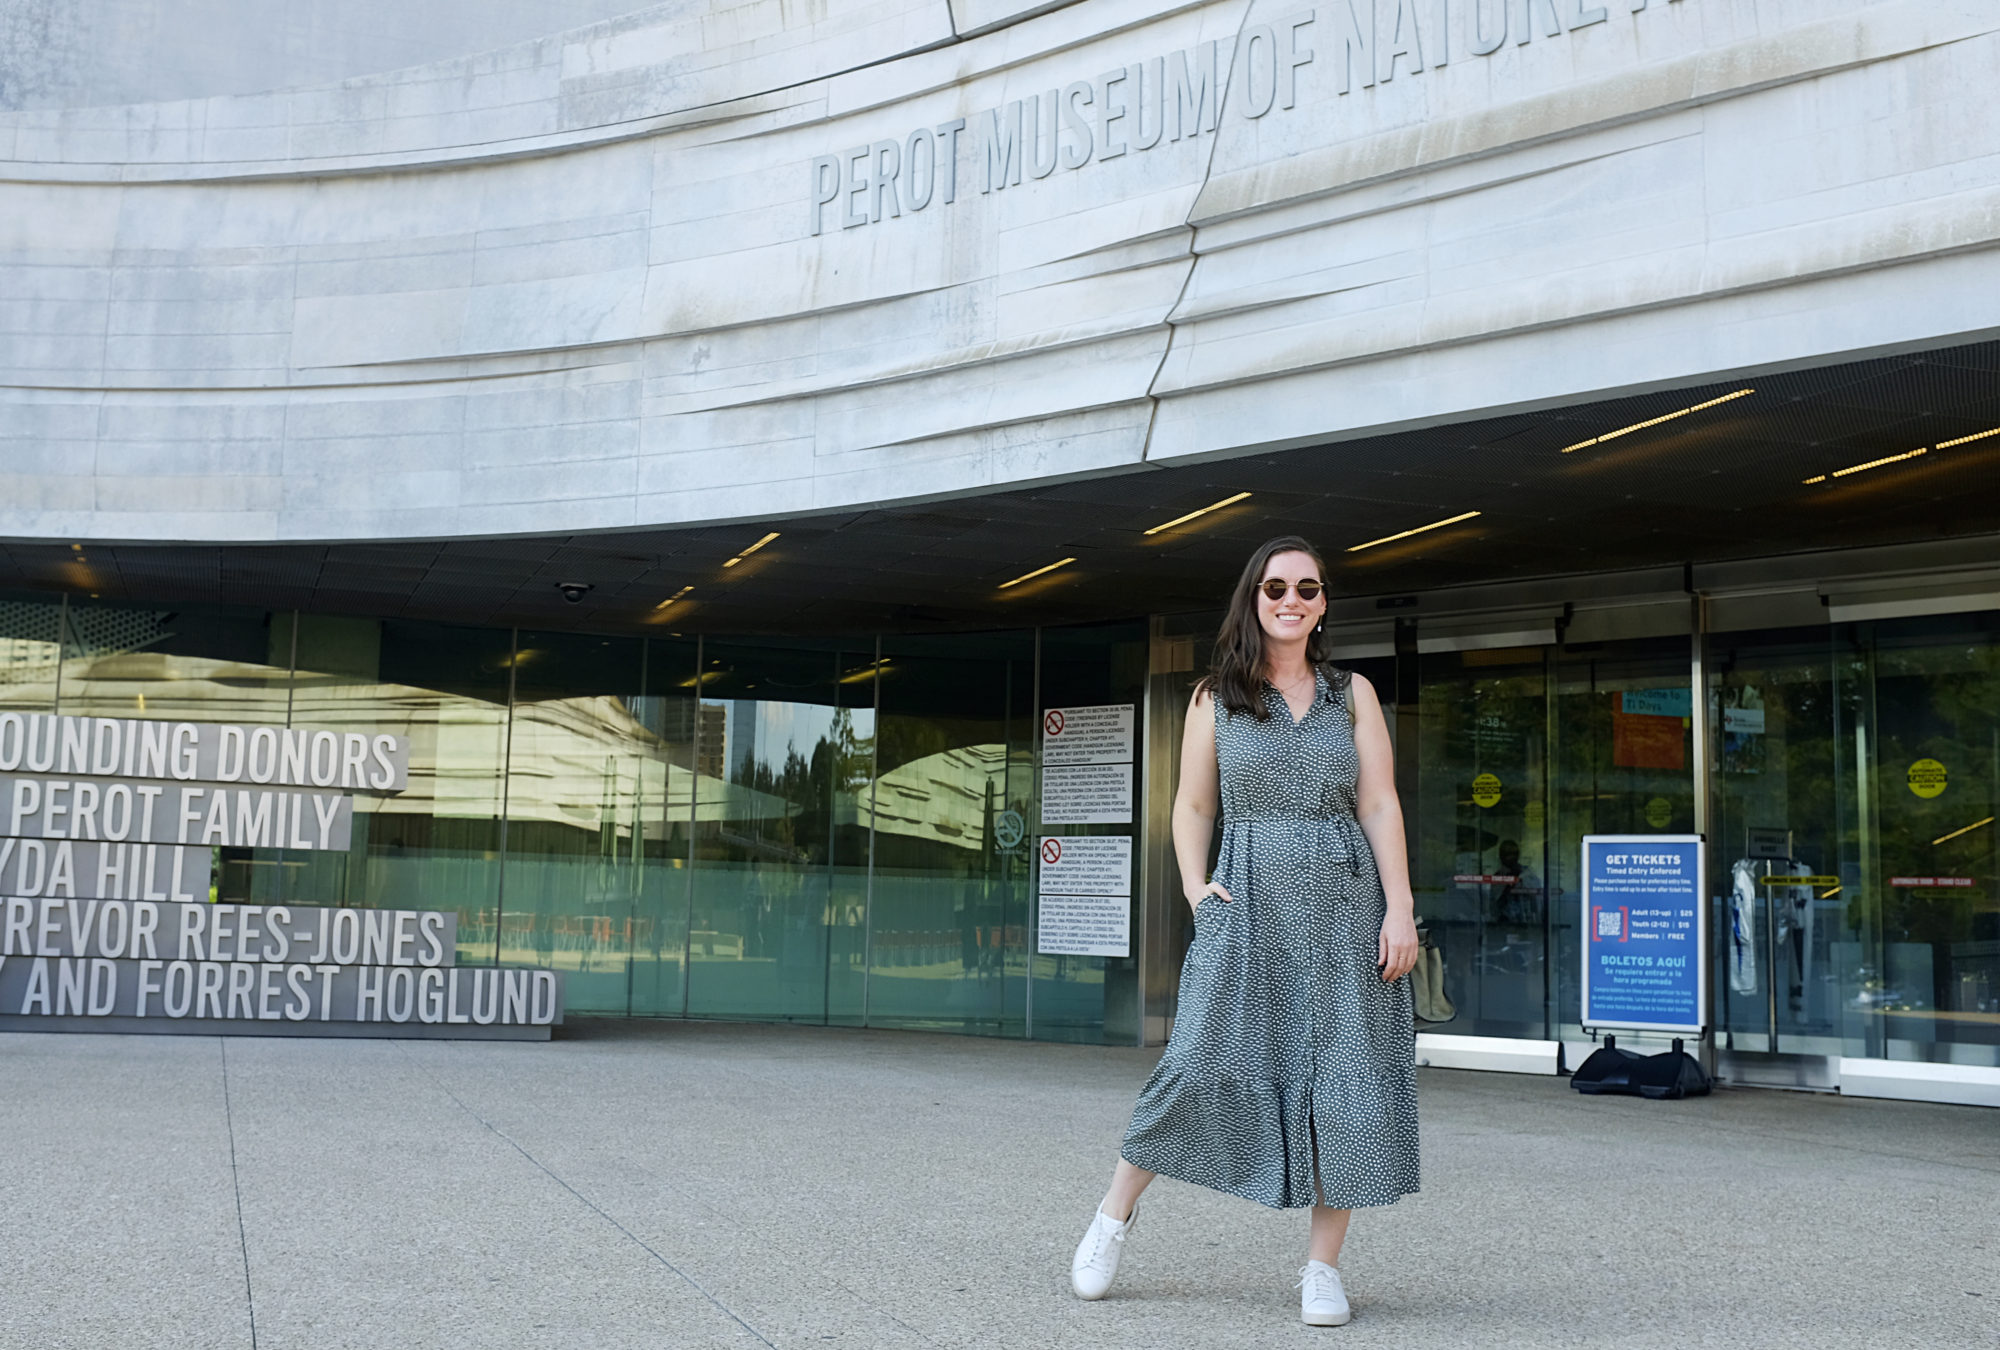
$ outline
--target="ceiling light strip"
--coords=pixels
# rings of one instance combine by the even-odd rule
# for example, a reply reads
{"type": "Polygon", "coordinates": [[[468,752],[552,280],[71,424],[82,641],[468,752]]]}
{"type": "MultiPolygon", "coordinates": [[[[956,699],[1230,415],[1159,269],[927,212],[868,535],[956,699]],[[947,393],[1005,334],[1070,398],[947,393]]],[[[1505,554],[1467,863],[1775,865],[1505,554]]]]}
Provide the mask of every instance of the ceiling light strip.
{"type": "Polygon", "coordinates": [[[1067,557],[1001,584],[997,589],[1007,589],[1075,562],[1075,557],[1067,557]]]}
{"type": "Polygon", "coordinates": [[[1973,823],[1938,838],[1933,841],[1934,846],[1954,839],[1993,823],[1995,817],[1990,816],[1982,820],[1973,823]]]}
{"type": "Polygon", "coordinates": [[[695,588],[691,585],[683,586],[677,593],[655,605],[655,611],[664,610],[676,603],[688,594],[695,588]]]}
{"type": "Polygon", "coordinates": [[[1144,531],[1144,536],[1153,536],[1250,497],[1252,493],[1243,491],[1204,507],[1173,519],[1144,531]]]}
{"type": "Polygon", "coordinates": [[[724,568],[733,567],[780,536],[778,532],[770,532],[738,554],[723,563],[724,568]]]}
{"type": "Polygon", "coordinates": [[[1937,443],[1935,449],[1942,450],[1995,436],[2000,434],[2000,427],[1978,433],[1937,443]]]}
{"type": "Polygon", "coordinates": [[[1480,511],[1474,510],[1397,533],[1348,548],[1347,552],[1356,552],[1461,522],[1482,515],[1480,511]]]}
{"type": "Polygon", "coordinates": [[[1921,447],[1910,451],[1865,462],[1803,480],[1803,485],[1812,485],[1908,460],[1928,453],[1927,448],[1921,447]]]}
{"type": "Polygon", "coordinates": [[[1718,406],[1754,393],[1754,388],[1745,388],[1711,400],[1618,429],[1564,448],[1562,453],[1566,454],[1591,447],[1626,435],[1653,427],[1682,417],[1718,406]]]}

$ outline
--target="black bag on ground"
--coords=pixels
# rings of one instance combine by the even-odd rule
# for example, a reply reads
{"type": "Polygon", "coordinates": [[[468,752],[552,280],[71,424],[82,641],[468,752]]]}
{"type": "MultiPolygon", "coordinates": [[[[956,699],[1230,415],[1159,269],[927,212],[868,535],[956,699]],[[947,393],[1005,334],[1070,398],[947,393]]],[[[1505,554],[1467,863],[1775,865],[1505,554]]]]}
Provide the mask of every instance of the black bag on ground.
{"type": "Polygon", "coordinates": [[[1713,1082],[1695,1058],[1679,1050],[1670,1051],[1646,1057],[1633,1067],[1631,1076],[1637,1092],[1645,1098],[1675,1100],[1694,1096],[1709,1095],[1713,1082]]]}
{"type": "Polygon", "coordinates": [[[1710,1094],[1713,1082],[1696,1059],[1677,1048],[1647,1057],[1609,1044],[1593,1052],[1573,1074],[1570,1083],[1575,1090],[1589,1095],[1612,1094],[1639,1095],[1649,1099],[1677,1099],[1710,1094]]]}
{"type": "Polygon", "coordinates": [[[1575,1090],[1589,1095],[1608,1094],[1634,1094],[1639,1090],[1633,1085],[1633,1067],[1644,1058],[1634,1052],[1607,1046],[1595,1050],[1572,1074],[1571,1085],[1575,1090]]]}

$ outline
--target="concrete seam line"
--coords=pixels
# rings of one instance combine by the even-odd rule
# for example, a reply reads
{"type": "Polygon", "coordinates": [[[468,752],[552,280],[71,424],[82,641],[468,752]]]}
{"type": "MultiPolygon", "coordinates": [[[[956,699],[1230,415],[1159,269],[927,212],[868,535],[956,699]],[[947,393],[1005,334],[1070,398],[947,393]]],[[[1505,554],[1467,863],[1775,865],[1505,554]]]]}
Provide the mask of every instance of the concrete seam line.
{"type": "Polygon", "coordinates": [[[238,1227],[239,1243],[243,1267],[251,1350],[256,1350],[258,1343],[247,1243],[247,1236],[244,1225],[240,1178],[237,1162],[227,1063],[227,1038],[218,1037],[226,1131],[229,1148],[229,1159],[238,1227]]]}
{"type": "Polygon", "coordinates": [[[1187,268],[1174,301],[1167,309],[1163,320],[1167,333],[1155,370],[1147,383],[1145,396],[1149,404],[1147,422],[1141,446],[1141,463],[1151,462],[1151,446],[1161,398],[1158,389],[1160,378],[1173,352],[1176,327],[1174,316],[1185,302],[1199,261],[1199,230],[1194,219],[1201,197],[1213,176],[1215,155],[1220,142],[1229,90],[1237,69],[1237,59],[1249,19],[1255,8],[1254,0],[1246,0],[1239,23],[1235,42],[1231,49],[1229,75],[1221,79],[1217,97],[1217,129],[1211,136],[1203,166],[1201,184],[1191,199],[1184,227],[1187,232],[1187,268]]]}
{"type": "MultiPolygon", "coordinates": [[[[761,1344],[776,1350],[776,1345],[711,1292],[690,1274],[664,1256],[543,1163],[519,1143],[471,1108],[448,1087],[438,1080],[437,1086],[450,1100],[485,1129],[503,1141],[537,1169],[689,1286],[761,1344]]],[[[415,1062],[403,1042],[393,1042],[405,1057],[415,1062]]]]}

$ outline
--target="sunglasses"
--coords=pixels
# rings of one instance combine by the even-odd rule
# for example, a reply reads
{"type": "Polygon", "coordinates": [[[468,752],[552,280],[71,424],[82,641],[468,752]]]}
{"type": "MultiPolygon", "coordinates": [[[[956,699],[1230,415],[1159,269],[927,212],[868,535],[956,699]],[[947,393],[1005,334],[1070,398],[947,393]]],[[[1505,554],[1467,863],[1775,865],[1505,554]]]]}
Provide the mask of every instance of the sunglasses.
{"type": "Polygon", "coordinates": [[[1276,578],[1263,581],[1259,587],[1266,598],[1273,602],[1282,601],[1288,591],[1295,589],[1300,600],[1309,603],[1318,597],[1324,588],[1320,581],[1312,579],[1303,579],[1294,584],[1276,578]]]}

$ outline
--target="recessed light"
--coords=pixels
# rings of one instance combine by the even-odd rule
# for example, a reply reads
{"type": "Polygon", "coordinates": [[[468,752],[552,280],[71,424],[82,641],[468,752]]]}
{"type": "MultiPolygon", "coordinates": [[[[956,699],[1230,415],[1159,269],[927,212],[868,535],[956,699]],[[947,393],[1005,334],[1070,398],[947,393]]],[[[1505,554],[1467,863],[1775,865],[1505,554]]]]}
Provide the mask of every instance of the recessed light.
{"type": "Polygon", "coordinates": [[[1073,557],[1067,557],[1000,584],[997,589],[1006,589],[1070,564],[1077,560],[1073,557]]]}
{"type": "Polygon", "coordinates": [[[1632,433],[1646,429],[1753,394],[1755,389],[1745,388],[1711,400],[1618,429],[1564,448],[1561,453],[1567,454],[1597,445],[1632,433]]]}
{"type": "Polygon", "coordinates": [[[1476,510],[1467,512],[1347,548],[1347,552],[1356,552],[1454,524],[1479,516],[1481,512],[1476,510]]]}
{"type": "Polygon", "coordinates": [[[1995,436],[2000,434],[2000,426],[1989,430],[1958,438],[1939,442],[1935,448],[1941,450],[1995,436]]]}
{"type": "Polygon", "coordinates": [[[1920,447],[1913,450],[1895,455],[1887,456],[1833,471],[1829,474],[1818,475],[1803,481],[1803,485],[1812,485],[1843,477],[1921,456],[1928,453],[1927,448],[1920,447]]]}
{"type": "Polygon", "coordinates": [[[1144,531],[1144,536],[1152,536],[1191,521],[1249,497],[1253,494],[1244,490],[1212,504],[1173,519],[1144,531]]]}
{"type": "Polygon", "coordinates": [[[770,532],[751,545],[723,563],[724,568],[733,567],[780,536],[778,532],[770,532]]]}

